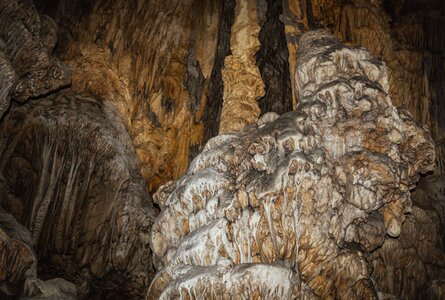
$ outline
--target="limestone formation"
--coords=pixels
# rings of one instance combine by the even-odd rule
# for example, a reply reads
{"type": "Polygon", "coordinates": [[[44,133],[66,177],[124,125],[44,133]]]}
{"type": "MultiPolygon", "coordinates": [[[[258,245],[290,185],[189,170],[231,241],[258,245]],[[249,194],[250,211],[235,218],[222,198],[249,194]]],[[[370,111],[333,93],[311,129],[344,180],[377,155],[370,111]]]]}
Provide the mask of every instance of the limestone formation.
{"type": "Polygon", "coordinates": [[[416,120],[428,125],[436,144],[437,159],[436,174],[442,174],[445,169],[445,148],[443,142],[445,135],[445,124],[439,116],[443,115],[445,111],[440,104],[440,95],[445,94],[445,89],[441,79],[445,71],[445,67],[442,62],[445,56],[443,49],[445,38],[445,2],[441,1],[400,1],[396,0],[380,1],[373,1],[353,0],[349,1],[331,0],[283,0],[284,13],[283,20],[286,26],[286,35],[289,51],[289,67],[291,71],[295,69],[298,58],[296,54],[298,46],[298,40],[302,33],[308,30],[321,27],[328,29],[343,42],[367,48],[373,55],[387,63],[388,71],[389,90],[394,106],[409,110],[416,120]]]}
{"type": "MultiPolygon", "coordinates": [[[[222,3],[211,0],[200,1],[188,0],[181,1],[171,0],[139,1],[115,0],[80,1],[61,0],[56,3],[43,0],[35,0],[37,6],[50,13],[58,22],[60,29],[59,47],[58,51],[61,59],[71,68],[73,75],[73,89],[76,93],[111,102],[117,109],[126,126],[134,145],[138,157],[141,162],[141,172],[147,183],[149,191],[154,192],[160,184],[179,177],[188,166],[189,158],[194,156],[203,139],[204,129],[202,120],[206,105],[210,97],[208,91],[215,59],[222,3]]],[[[210,122],[215,123],[215,117],[210,122]]]]}
{"type": "Polygon", "coordinates": [[[204,0],[0,0],[0,299],[174,299],[178,298],[255,299],[441,299],[445,297],[445,178],[445,107],[441,98],[445,93],[445,1],[436,0],[226,0],[222,1],[204,0]],[[306,32],[323,27],[339,39],[340,43],[325,31],[306,32]]]}
{"type": "Polygon", "coordinates": [[[232,132],[241,130],[244,126],[256,122],[260,114],[260,110],[257,100],[265,95],[264,85],[258,68],[255,63],[255,55],[258,51],[260,46],[258,36],[260,29],[258,21],[256,2],[247,0],[237,0],[236,3],[234,24],[232,26],[230,44],[232,55],[226,57],[222,73],[224,84],[224,99],[219,130],[220,133],[232,132]]]}
{"type": "MultiPolygon", "coordinates": [[[[60,278],[44,281],[37,278],[37,257],[33,249],[33,245],[31,233],[12,216],[5,211],[0,206],[0,296],[5,297],[13,297],[18,295],[22,295],[24,299],[53,299],[57,298],[70,299],[77,299],[77,289],[75,285],[67,281],[60,278]]],[[[4,196],[4,190],[1,195],[4,196]]]]}
{"type": "Polygon", "coordinates": [[[428,177],[421,180],[412,194],[413,205],[411,214],[407,215],[402,227],[400,239],[386,238],[384,244],[370,256],[374,266],[373,277],[377,285],[386,293],[395,295],[401,299],[442,299],[445,295],[445,254],[443,246],[445,239],[445,199],[444,195],[445,185],[445,177],[441,175],[428,177]]]}
{"type": "Polygon", "coordinates": [[[29,232],[24,226],[17,222],[15,218],[0,207],[0,290],[5,294],[13,295],[20,291],[21,287],[27,278],[35,278],[37,275],[37,259],[32,247],[33,245],[31,236],[29,232]]]}
{"type": "Polygon", "coordinates": [[[325,299],[377,299],[377,294],[382,292],[371,278],[372,270],[369,260],[372,252],[383,245],[387,236],[395,239],[401,235],[405,214],[411,211],[410,189],[414,187],[419,175],[434,168],[434,145],[427,130],[413,121],[408,113],[399,111],[391,104],[386,66],[364,49],[341,45],[330,35],[323,31],[305,33],[300,41],[296,77],[299,103],[297,110],[283,115],[266,114],[255,124],[246,127],[239,133],[227,133],[211,139],[183,177],[160,188],[154,198],[162,210],[153,227],[151,241],[155,264],[159,271],[148,292],[147,299],[194,298],[227,299],[236,295],[243,298],[308,299],[319,297],[325,299]]]}
{"type": "Polygon", "coordinates": [[[59,268],[78,285],[85,284],[83,295],[89,291],[91,281],[104,279],[103,289],[114,289],[107,286],[107,274],[116,273],[124,279],[125,285],[117,288],[131,295],[140,294],[149,283],[152,276],[149,242],[149,233],[156,212],[139,171],[139,164],[130,139],[113,106],[90,98],[72,94],[68,90],[34,101],[30,101],[24,105],[11,108],[0,128],[3,135],[1,142],[1,171],[4,175],[8,192],[0,203],[30,230],[39,256],[43,260],[48,272],[57,273],[59,268]]]}

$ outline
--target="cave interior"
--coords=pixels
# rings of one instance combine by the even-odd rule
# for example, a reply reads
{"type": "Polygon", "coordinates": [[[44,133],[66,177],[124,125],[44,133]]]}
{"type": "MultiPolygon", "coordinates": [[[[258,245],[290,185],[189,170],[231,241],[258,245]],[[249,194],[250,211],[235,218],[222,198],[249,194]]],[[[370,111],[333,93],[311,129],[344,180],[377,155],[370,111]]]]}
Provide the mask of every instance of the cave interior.
{"type": "Polygon", "coordinates": [[[445,0],[0,0],[0,299],[445,299],[445,0]]]}

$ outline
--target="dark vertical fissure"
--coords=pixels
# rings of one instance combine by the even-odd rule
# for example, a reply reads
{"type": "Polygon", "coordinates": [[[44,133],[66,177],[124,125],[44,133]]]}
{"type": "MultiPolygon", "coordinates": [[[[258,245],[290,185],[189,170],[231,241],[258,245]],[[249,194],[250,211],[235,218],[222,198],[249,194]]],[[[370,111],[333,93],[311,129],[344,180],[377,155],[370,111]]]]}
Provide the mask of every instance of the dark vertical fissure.
{"type": "Polygon", "coordinates": [[[267,3],[267,10],[265,16],[261,21],[261,30],[259,34],[259,39],[262,47],[256,56],[257,64],[260,70],[263,81],[265,85],[266,95],[259,100],[259,105],[262,114],[272,111],[281,114],[293,110],[292,95],[288,57],[288,51],[284,25],[280,20],[280,16],[283,12],[282,1],[270,0],[265,0],[267,3]]]}
{"type": "Polygon", "coordinates": [[[234,21],[236,0],[227,0],[222,3],[221,15],[218,36],[217,50],[210,80],[210,83],[207,95],[207,103],[203,118],[203,122],[205,130],[204,137],[204,142],[217,135],[219,130],[219,126],[223,101],[224,88],[221,70],[223,69],[225,57],[231,55],[230,45],[231,27],[234,21]]]}
{"type": "MultiPolygon", "coordinates": [[[[432,126],[433,131],[445,132],[445,104],[442,99],[445,92],[445,67],[444,63],[445,53],[445,18],[443,15],[445,8],[445,4],[439,4],[437,11],[442,12],[423,16],[424,42],[425,51],[424,62],[424,71],[428,79],[430,98],[429,110],[432,121],[437,123],[437,129],[432,126]]],[[[441,135],[440,140],[436,140],[436,148],[439,168],[441,168],[439,172],[443,174],[444,170],[445,141],[443,138],[443,133],[433,132],[433,136],[441,135]]]]}

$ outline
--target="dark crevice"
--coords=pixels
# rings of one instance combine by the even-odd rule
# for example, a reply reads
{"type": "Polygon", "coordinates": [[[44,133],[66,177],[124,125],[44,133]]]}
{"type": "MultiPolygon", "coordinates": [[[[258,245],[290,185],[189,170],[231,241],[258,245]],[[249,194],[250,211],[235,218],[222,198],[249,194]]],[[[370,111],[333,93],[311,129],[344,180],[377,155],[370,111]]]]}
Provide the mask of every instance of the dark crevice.
{"type": "Polygon", "coordinates": [[[231,55],[230,44],[231,27],[234,21],[235,13],[235,7],[236,3],[235,0],[222,1],[221,15],[218,36],[217,50],[210,80],[209,88],[207,94],[207,104],[203,116],[203,122],[205,130],[204,137],[204,142],[217,135],[219,130],[219,126],[222,108],[224,89],[221,70],[223,69],[225,57],[231,55]]]}
{"type": "Polygon", "coordinates": [[[196,25],[195,18],[193,18],[192,23],[192,28],[190,36],[190,45],[187,60],[187,65],[186,72],[184,78],[184,85],[186,88],[190,97],[190,102],[189,107],[190,111],[194,114],[198,111],[200,101],[202,97],[203,90],[205,83],[205,78],[200,67],[199,63],[196,58],[196,25]]]}
{"type": "Polygon", "coordinates": [[[272,111],[281,114],[292,110],[293,106],[288,57],[289,55],[286,40],[284,25],[280,20],[280,15],[283,13],[282,2],[273,0],[264,0],[267,4],[267,9],[266,14],[261,23],[261,30],[259,34],[259,38],[261,45],[260,51],[256,55],[257,64],[260,70],[261,76],[265,85],[266,95],[259,100],[259,105],[262,114],[272,111]]]}

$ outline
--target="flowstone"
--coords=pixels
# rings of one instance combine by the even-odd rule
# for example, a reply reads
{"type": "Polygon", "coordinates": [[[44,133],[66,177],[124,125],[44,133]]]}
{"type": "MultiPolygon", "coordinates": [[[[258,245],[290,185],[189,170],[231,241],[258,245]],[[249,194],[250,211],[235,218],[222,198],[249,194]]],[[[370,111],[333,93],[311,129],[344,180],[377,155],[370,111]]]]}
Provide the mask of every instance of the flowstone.
{"type": "Polygon", "coordinates": [[[388,94],[388,83],[385,63],[374,58],[366,49],[349,47],[339,43],[326,31],[313,31],[303,35],[300,41],[296,77],[299,103],[297,110],[280,116],[273,113],[265,114],[257,123],[245,127],[243,132],[219,135],[208,142],[201,154],[196,157],[183,177],[160,188],[154,198],[161,208],[161,213],[153,226],[151,240],[155,263],[159,271],[148,292],[147,299],[198,298],[229,299],[234,296],[247,299],[332,298],[350,299],[377,298],[378,291],[371,278],[370,253],[383,244],[386,236],[398,238],[406,214],[411,210],[410,190],[414,187],[420,174],[433,170],[435,154],[433,142],[426,128],[415,123],[409,114],[394,107],[388,94]]]}

